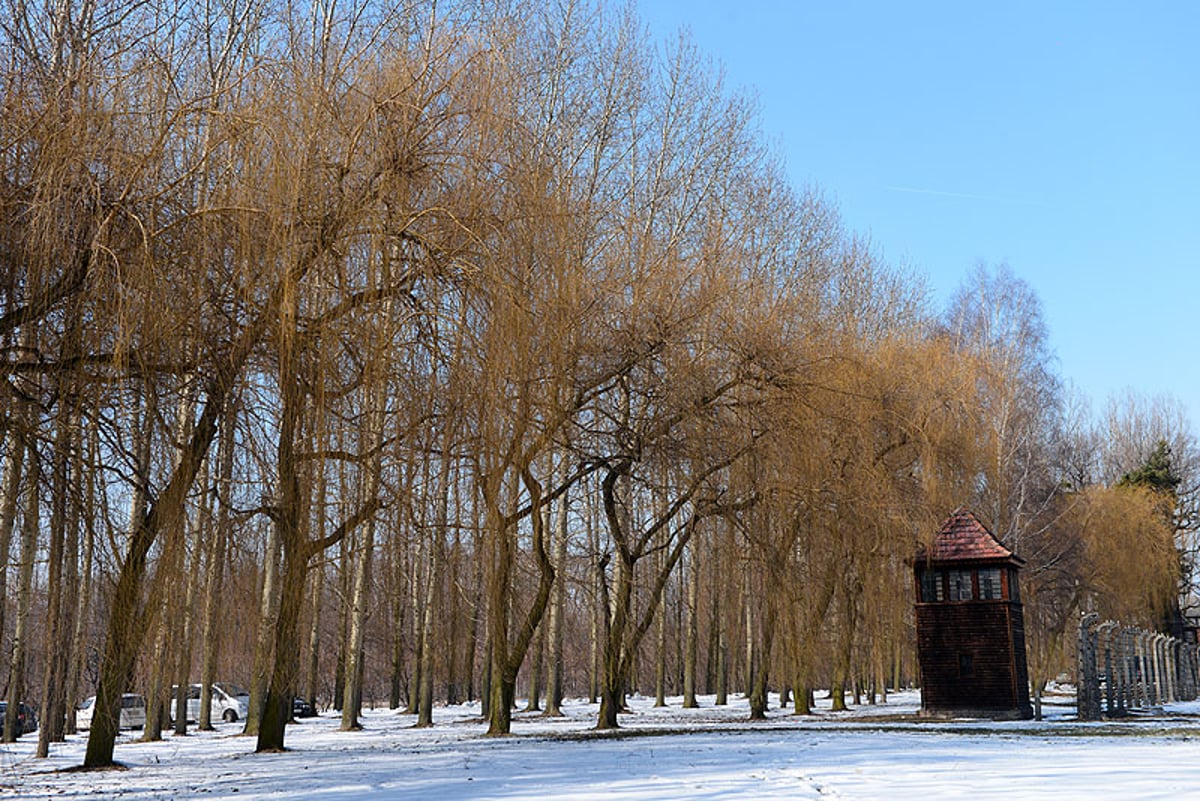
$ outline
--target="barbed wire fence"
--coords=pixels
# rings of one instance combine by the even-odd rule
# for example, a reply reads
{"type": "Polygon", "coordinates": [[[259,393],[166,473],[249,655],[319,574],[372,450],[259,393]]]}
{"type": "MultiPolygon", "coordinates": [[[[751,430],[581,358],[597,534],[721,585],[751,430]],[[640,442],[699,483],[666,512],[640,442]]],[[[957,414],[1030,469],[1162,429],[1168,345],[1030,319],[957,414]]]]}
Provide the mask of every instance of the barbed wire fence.
{"type": "Polygon", "coordinates": [[[1166,703],[1195,700],[1200,692],[1200,646],[1163,634],[1110,621],[1100,621],[1098,615],[1091,613],[1082,616],[1079,627],[1078,658],[1077,715],[1080,720],[1098,720],[1105,717],[1117,717],[1159,710],[1166,703]]]}

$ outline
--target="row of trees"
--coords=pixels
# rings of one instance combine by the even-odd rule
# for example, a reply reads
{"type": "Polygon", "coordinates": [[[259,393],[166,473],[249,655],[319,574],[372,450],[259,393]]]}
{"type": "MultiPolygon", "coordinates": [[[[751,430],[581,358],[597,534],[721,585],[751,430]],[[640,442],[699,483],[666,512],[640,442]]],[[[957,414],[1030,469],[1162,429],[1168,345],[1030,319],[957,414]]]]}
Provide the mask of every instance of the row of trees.
{"type": "Polygon", "coordinates": [[[1072,409],[1054,371],[1035,296],[1005,268],[976,270],[944,315],[931,312],[920,284],[845,230],[817,191],[796,192],[756,130],[753,110],[686,41],[653,47],[632,12],[582,0],[550,4],[232,0],[160,3],[59,0],[48,10],[10,2],[0,87],[0,324],[3,460],[0,470],[0,618],[7,699],[40,699],[39,754],[68,730],[72,703],[94,690],[98,700],[85,763],[111,764],[121,692],[144,690],[151,708],[145,737],[159,737],[171,687],[231,677],[251,684],[250,731],[262,750],[281,749],[294,693],[338,707],[352,729],[366,697],[405,706],[429,726],[434,703],[482,698],[488,733],[507,734],[521,680],[530,706],[555,714],[566,692],[600,699],[599,726],[616,727],[626,691],[654,685],[657,694],[745,691],[761,716],[769,685],[791,689],[799,712],[817,684],[872,694],[911,676],[908,558],[951,509],[968,500],[1029,563],[1026,593],[1035,685],[1063,664],[1063,628],[1084,607],[1136,619],[1160,615],[1189,583],[1196,475],[1192,435],[1174,405],[1134,399],[1097,424],[1072,409]]]}

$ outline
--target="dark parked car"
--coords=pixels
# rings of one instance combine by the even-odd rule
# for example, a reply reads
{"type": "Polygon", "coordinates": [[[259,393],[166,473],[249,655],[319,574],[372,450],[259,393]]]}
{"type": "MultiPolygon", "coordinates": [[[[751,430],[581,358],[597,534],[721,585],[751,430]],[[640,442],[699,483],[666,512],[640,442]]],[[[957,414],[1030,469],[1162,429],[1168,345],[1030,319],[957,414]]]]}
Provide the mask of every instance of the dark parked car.
{"type": "Polygon", "coordinates": [[[317,712],[313,705],[309,703],[304,699],[299,697],[293,697],[293,709],[292,713],[294,718],[305,718],[317,716],[317,712]]]}
{"type": "MultiPolygon", "coordinates": [[[[18,704],[17,714],[16,733],[18,737],[25,733],[36,731],[37,727],[37,718],[33,708],[22,702],[18,704]]],[[[0,701],[0,728],[2,728],[3,721],[7,714],[7,701],[0,701]]]]}

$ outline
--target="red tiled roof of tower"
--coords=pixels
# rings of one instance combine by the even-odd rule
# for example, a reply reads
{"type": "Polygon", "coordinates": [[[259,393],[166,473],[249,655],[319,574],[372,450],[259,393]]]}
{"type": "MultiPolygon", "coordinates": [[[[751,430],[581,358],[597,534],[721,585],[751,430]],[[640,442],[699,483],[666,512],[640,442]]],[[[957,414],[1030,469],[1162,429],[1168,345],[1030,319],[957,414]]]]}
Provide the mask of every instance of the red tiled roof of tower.
{"type": "Polygon", "coordinates": [[[935,538],[930,552],[922,552],[921,557],[937,561],[1002,560],[1014,559],[1021,561],[1010,550],[1000,543],[990,531],[967,509],[959,508],[948,518],[935,538]]]}

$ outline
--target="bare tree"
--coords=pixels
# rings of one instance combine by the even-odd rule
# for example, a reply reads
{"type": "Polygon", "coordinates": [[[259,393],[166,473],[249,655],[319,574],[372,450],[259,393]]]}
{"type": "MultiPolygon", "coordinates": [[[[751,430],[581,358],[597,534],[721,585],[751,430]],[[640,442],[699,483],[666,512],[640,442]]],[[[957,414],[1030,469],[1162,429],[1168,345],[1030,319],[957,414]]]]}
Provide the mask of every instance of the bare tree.
{"type": "Polygon", "coordinates": [[[207,554],[204,560],[204,592],[200,642],[201,654],[200,682],[201,686],[200,708],[197,724],[201,730],[212,730],[212,686],[214,681],[220,642],[217,632],[217,617],[221,599],[220,591],[225,573],[226,553],[230,539],[232,523],[231,506],[231,484],[233,480],[234,436],[236,413],[230,411],[224,415],[220,428],[216,463],[217,467],[214,477],[216,513],[208,540],[207,554]]]}
{"type": "Polygon", "coordinates": [[[959,290],[947,315],[946,327],[956,347],[980,359],[984,420],[989,429],[987,479],[981,486],[979,504],[999,537],[1014,550],[1023,553],[1022,540],[1045,519],[1044,512],[1053,501],[1059,485],[1052,458],[1061,407],[1058,377],[1053,373],[1039,301],[1032,289],[1005,265],[992,270],[980,264],[959,290]]]}
{"type": "Polygon", "coordinates": [[[28,646],[32,581],[40,519],[40,458],[34,443],[30,441],[26,462],[27,485],[21,532],[21,554],[18,572],[16,620],[9,663],[9,679],[3,733],[3,742],[15,742],[18,733],[16,729],[19,703],[23,700],[26,683],[26,654],[28,646]]]}
{"type": "Polygon", "coordinates": [[[569,531],[568,524],[568,493],[564,493],[556,505],[555,525],[553,532],[553,562],[555,569],[555,585],[551,600],[547,623],[548,631],[548,656],[545,716],[562,716],[561,704],[563,700],[564,620],[567,612],[566,603],[567,561],[569,531]]]}

